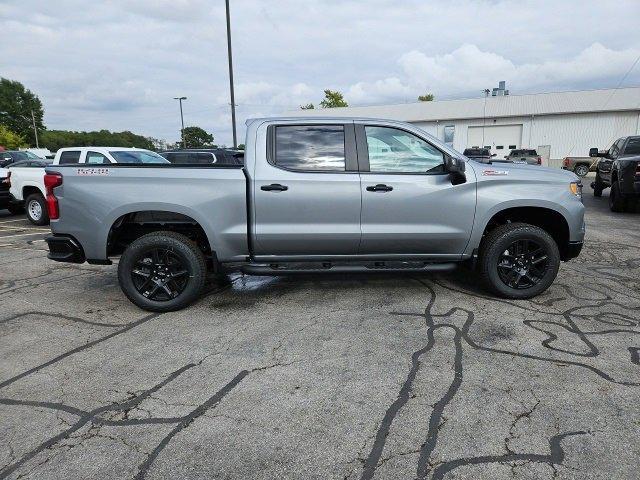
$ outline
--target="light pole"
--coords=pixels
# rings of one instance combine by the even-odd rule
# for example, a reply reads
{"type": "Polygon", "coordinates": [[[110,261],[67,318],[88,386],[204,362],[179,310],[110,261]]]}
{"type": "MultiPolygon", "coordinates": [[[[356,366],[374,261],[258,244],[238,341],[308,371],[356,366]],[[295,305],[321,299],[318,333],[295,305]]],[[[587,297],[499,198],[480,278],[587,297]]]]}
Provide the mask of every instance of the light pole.
{"type": "Polygon", "coordinates": [[[173,98],[179,101],[180,108],[181,124],[181,136],[183,150],[186,147],[184,135],[184,125],[183,114],[182,101],[187,99],[187,97],[186,96],[183,96],[179,97],[175,97],[173,98]]]}
{"type": "Polygon", "coordinates": [[[490,91],[489,89],[485,89],[484,91],[483,89],[484,96],[483,117],[482,139],[482,143],[481,148],[484,148],[485,138],[485,132],[486,112],[486,104],[490,91]]]}
{"type": "Polygon", "coordinates": [[[234,85],[233,76],[233,68],[232,53],[231,40],[230,21],[229,0],[225,0],[226,10],[226,20],[227,34],[228,54],[229,75],[230,87],[231,110],[232,118],[232,123],[233,143],[234,149],[237,148],[236,122],[235,115],[234,85]]]}
{"type": "Polygon", "coordinates": [[[39,144],[37,131],[34,113],[33,109],[31,109],[31,113],[33,125],[35,140],[36,144],[36,148],[39,148],[39,144]]]}

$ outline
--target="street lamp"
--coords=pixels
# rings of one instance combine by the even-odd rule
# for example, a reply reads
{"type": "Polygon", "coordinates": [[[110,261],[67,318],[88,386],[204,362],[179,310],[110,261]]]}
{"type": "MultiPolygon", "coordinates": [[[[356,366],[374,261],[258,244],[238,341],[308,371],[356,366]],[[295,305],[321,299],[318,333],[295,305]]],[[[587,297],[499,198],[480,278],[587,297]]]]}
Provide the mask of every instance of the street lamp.
{"type": "Polygon", "coordinates": [[[184,125],[183,114],[182,101],[187,99],[187,97],[186,96],[183,96],[179,97],[174,97],[174,99],[179,100],[180,109],[181,123],[181,133],[182,145],[183,149],[186,148],[185,140],[184,135],[184,125]]]}
{"type": "Polygon", "coordinates": [[[229,0],[226,0],[225,4],[226,6],[226,18],[228,53],[229,74],[230,88],[231,111],[232,117],[232,123],[233,143],[234,149],[237,148],[236,122],[235,115],[234,85],[233,76],[233,64],[232,57],[231,38],[230,21],[229,0]]]}

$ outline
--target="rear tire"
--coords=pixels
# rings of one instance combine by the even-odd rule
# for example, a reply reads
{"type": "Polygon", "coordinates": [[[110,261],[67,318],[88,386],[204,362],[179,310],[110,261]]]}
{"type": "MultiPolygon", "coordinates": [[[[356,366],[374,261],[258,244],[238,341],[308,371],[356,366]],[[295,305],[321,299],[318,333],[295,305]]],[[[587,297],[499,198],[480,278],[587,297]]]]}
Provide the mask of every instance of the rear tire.
{"type": "Polygon", "coordinates": [[[589,172],[589,166],[584,164],[578,164],[574,169],[574,173],[580,177],[585,177],[589,172]]]}
{"type": "Polygon", "coordinates": [[[627,203],[625,198],[623,198],[620,192],[618,182],[614,180],[611,187],[609,199],[609,207],[612,212],[620,213],[626,210],[627,203]]]}
{"type": "Polygon", "coordinates": [[[556,277],[560,263],[560,256],[558,246],[554,240],[547,232],[540,228],[526,223],[510,223],[496,228],[487,235],[481,244],[479,262],[480,273],[488,288],[494,293],[502,297],[512,299],[527,299],[538,295],[546,290],[552,283],[556,277]]]}
{"type": "Polygon", "coordinates": [[[184,235],[168,231],[160,231],[145,235],[132,242],[122,254],[118,267],[118,277],[121,289],[129,300],[142,309],[155,312],[167,312],[182,309],[198,298],[205,283],[207,272],[205,257],[197,245],[184,235]]]}
{"type": "Polygon", "coordinates": [[[39,193],[33,193],[26,198],[25,205],[26,215],[30,222],[36,225],[41,226],[49,224],[49,219],[46,202],[43,196],[39,193]]]}

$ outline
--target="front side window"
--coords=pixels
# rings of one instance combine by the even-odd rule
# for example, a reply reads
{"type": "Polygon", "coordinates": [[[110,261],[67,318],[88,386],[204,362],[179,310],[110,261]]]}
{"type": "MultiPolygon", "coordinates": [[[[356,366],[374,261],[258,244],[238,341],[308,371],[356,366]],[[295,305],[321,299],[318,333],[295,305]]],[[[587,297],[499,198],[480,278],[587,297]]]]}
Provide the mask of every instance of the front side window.
{"type": "Polygon", "coordinates": [[[273,162],[276,166],[288,169],[308,171],[342,172],[346,171],[345,148],[345,135],[343,126],[333,125],[309,125],[305,126],[275,126],[275,157],[273,162]]]}
{"type": "Polygon", "coordinates": [[[625,148],[624,154],[627,155],[640,155],[640,138],[630,138],[625,148]]]}
{"type": "Polygon", "coordinates": [[[368,149],[370,172],[377,173],[438,173],[444,171],[444,157],[443,153],[424,140],[408,132],[390,127],[366,126],[365,130],[368,149]]]}
{"type": "Polygon", "coordinates": [[[89,151],[88,153],[87,151],[85,163],[96,164],[109,164],[111,163],[108,158],[104,155],[98,152],[89,151]]]}
{"type": "Polygon", "coordinates": [[[80,155],[81,151],[65,151],[61,153],[59,164],[72,164],[79,163],[80,155]]]}

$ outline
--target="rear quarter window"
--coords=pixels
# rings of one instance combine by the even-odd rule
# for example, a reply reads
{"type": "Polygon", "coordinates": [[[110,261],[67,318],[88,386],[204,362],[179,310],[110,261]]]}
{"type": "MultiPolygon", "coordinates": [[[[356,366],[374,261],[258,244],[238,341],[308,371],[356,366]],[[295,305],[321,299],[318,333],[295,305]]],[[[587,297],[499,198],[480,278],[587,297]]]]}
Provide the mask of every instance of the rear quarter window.
{"type": "Polygon", "coordinates": [[[79,163],[80,155],[81,151],[66,151],[62,152],[60,157],[59,164],[72,164],[79,163]]]}

